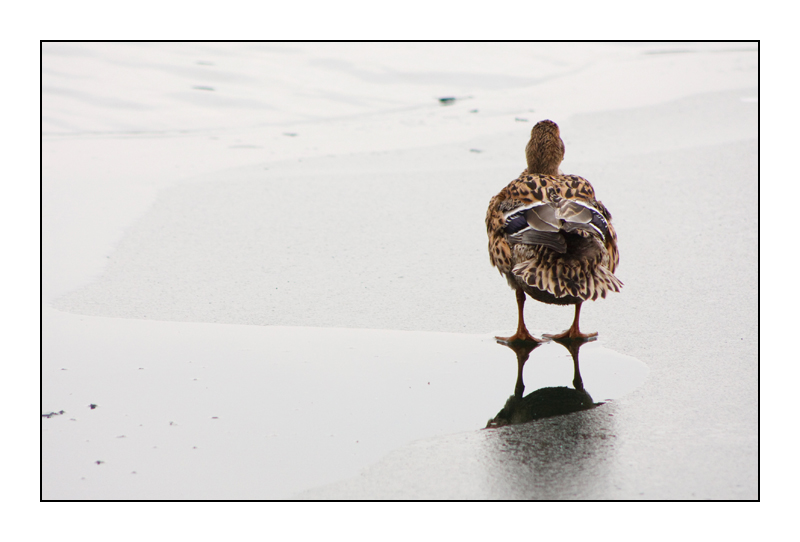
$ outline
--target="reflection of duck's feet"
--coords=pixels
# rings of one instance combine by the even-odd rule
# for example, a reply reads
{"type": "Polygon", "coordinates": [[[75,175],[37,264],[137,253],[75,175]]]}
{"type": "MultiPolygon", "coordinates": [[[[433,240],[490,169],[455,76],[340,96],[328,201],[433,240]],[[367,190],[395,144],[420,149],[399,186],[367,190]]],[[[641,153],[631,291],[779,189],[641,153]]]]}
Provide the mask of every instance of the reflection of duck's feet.
{"type": "MultiPolygon", "coordinates": [[[[588,337],[562,338],[553,339],[554,341],[562,345],[569,351],[574,363],[574,372],[573,385],[576,390],[584,391],[582,378],[580,373],[579,364],[579,353],[580,349],[585,343],[593,341],[597,338],[595,333],[588,337]]],[[[586,394],[587,397],[591,398],[586,394]]]]}
{"type": "Polygon", "coordinates": [[[593,335],[589,337],[563,338],[555,338],[551,340],[560,344],[569,350],[571,354],[575,356],[581,347],[585,344],[597,340],[597,334],[593,334],[593,335]]]}
{"type": "Polygon", "coordinates": [[[523,372],[523,368],[531,352],[540,346],[544,341],[538,340],[532,337],[528,333],[529,340],[519,339],[508,341],[509,338],[497,338],[499,344],[501,344],[513,350],[516,354],[518,366],[517,381],[515,387],[515,392],[514,397],[521,398],[524,392],[523,372]]]}

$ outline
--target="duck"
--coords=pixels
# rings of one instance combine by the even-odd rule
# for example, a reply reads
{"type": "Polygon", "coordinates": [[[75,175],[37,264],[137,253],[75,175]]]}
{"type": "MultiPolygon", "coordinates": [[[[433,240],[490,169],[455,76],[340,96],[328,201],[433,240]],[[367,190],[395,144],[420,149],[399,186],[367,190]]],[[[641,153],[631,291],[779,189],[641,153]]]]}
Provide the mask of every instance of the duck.
{"type": "Polygon", "coordinates": [[[506,343],[524,342],[543,342],[549,340],[583,340],[597,338],[597,332],[581,333],[579,325],[582,302],[604,298],[610,292],[619,292],[623,284],[614,274],[619,262],[617,239],[610,212],[596,197],[594,189],[588,180],[576,175],[564,175],[559,168],[564,158],[565,148],[558,125],[550,120],[542,120],[532,128],[530,139],[525,148],[527,168],[489,201],[486,220],[490,261],[506,279],[516,296],[518,315],[517,331],[509,337],[495,337],[498,341],[506,343]],[[527,296],[542,303],[575,306],[573,324],[562,333],[546,335],[541,339],[534,338],[525,327],[523,307],[527,296]]]}

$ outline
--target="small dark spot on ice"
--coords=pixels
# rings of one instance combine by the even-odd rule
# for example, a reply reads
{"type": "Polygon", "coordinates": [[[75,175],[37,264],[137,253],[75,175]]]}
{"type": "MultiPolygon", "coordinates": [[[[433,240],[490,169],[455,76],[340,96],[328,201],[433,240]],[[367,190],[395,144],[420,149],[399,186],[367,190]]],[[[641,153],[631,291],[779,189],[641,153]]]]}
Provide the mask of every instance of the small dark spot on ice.
{"type": "Polygon", "coordinates": [[[98,460],[94,462],[98,465],[105,463],[104,461],[98,460]]]}
{"type": "Polygon", "coordinates": [[[89,407],[90,409],[94,409],[98,407],[97,406],[96,404],[90,404],[89,407]]]}
{"type": "Polygon", "coordinates": [[[441,105],[451,105],[456,102],[456,98],[454,97],[442,97],[438,99],[441,105]]]}
{"type": "Polygon", "coordinates": [[[200,85],[196,85],[196,86],[191,87],[196,90],[212,91],[216,90],[213,87],[200,85]]]}
{"type": "Polygon", "coordinates": [[[291,137],[295,137],[299,134],[292,132],[284,132],[283,135],[291,137]]]}
{"type": "Polygon", "coordinates": [[[528,122],[528,119],[517,117],[515,117],[515,121],[520,122],[528,122]]]}
{"type": "Polygon", "coordinates": [[[470,152],[476,153],[480,153],[484,151],[481,150],[472,148],[471,150],[470,148],[470,152]]]}

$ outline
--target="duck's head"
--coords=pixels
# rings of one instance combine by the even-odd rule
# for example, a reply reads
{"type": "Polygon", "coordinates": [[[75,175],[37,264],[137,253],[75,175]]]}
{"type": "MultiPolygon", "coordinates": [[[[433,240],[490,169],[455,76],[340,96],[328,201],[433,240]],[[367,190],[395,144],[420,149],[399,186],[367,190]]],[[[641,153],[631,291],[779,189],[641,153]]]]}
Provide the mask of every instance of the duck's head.
{"type": "Polygon", "coordinates": [[[550,175],[559,175],[559,166],[563,160],[565,152],[565,147],[560,135],[559,127],[554,121],[544,120],[537,123],[531,131],[531,138],[526,147],[527,168],[529,173],[538,173],[550,175]]]}

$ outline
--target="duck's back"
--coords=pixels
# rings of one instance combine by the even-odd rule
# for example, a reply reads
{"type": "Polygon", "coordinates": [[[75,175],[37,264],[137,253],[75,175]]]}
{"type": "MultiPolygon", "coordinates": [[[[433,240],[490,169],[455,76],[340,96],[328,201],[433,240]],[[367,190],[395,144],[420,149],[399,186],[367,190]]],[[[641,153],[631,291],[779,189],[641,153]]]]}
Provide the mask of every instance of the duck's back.
{"type": "Polygon", "coordinates": [[[505,275],[512,287],[521,287],[534,298],[547,303],[570,304],[605,296],[608,291],[618,291],[622,284],[613,274],[619,262],[616,233],[611,224],[611,215],[602,203],[596,199],[594,189],[586,179],[573,175],[553,175],[531,174],[526,170],[491,200],[486,218],[491,263],[505,275]]]}

